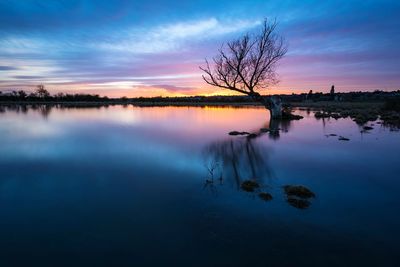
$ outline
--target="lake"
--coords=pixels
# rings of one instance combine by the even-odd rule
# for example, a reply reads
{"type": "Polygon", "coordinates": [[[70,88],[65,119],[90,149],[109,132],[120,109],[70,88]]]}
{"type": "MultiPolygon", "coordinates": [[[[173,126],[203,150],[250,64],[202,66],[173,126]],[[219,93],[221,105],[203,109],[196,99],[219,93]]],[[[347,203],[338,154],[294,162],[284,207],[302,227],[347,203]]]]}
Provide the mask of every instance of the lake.
{"type": "Polygon", "coordinates": [[[400,223],[400,134],[375,123],[372,130],[361,134],[361,128],[349,119],[316,120],[312,111],[296,110],[305,119],[283,123],[270,122],[268,112],[260,107],[150,107],[114,106],[93,108],[19,107],[0,107],[0,266],[398,266],[400,223]],[[315,197],[300,203],[289,201],[283,189],[284,185],[303,185],[315,192],[315,197]],[[241,182],[252,179],[261,185],[253,192],[242,191],[241,182]],[[234,130],[258,134],[254,138],[227,135],[234,130]],[[260,192],[269,192],[274,199],[266,201],[258,196],[260,192]],[[260,128],[273,127],[281,131],[260,133],[260,128]],[[349,141],[338,141],[339,136],[347,137],[349,141]]]}

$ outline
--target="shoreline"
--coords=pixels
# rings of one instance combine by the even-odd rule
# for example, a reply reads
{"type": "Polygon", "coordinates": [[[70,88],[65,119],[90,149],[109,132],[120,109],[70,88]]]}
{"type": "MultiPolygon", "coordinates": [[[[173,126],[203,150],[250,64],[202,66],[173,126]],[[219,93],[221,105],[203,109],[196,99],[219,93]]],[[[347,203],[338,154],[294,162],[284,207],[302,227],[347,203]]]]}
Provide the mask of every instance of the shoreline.
{"type": "MultiPolygon", "coordinates": [[[[52,105],[75,106],[85,106],[120,105],[147,106],[234,106],[238,107],[242,106],[246,107],[251,106],[264,106],[260,103],[254,102],[179,102],[175,101],[161,102],[147,102],[125,101],[115,100],[117,101],[0,101],[0,106],[15,105],[52,105]]],[[[288,102],[286,103],[288,107],[297,108],[311,108],[315,109],[334,108],[362,108],[381,107],[384,105],[384,101],[379,101],[363,102],[359,101],[349,102],[317,101],[315,102],[288,102]]]]}
{"type": "Polygon", "coordinates": [[[173,106],[192,107],[218,106],[246,107],[263,107],[262,103],[252,102],[234,102],[230,103],[226,102],[166,102],[144,102],[122,101],[67,101],[69,102],[61,101],[0,101],[0,106],[21,105],[47,105],[52,106],[59,105],[67,107],[69,106],[74,107],[78,106],[87,107],[98,107],[102,106],[123,105],[129,105],[141,107],[173,106]]]}

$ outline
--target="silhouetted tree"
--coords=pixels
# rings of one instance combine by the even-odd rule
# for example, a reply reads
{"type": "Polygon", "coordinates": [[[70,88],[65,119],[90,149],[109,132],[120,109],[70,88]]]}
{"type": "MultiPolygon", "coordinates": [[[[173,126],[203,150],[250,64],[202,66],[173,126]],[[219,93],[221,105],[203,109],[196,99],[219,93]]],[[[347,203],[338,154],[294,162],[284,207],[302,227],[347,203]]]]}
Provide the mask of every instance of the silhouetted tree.
{"type": "Polygon", "coordinates": [[[46,98],[50,96],[50,93],[45,89],[44,85],[38,85],[36,91],[37,96],[40,98],[46,98]]]}
{"type": "Polygon", "coordinates": [[[269,86],[278,82],[276,71],[276,67],[279,60],[284,57],[287,51],[287,47],[283,38],[277,35],[275,31],[277,25],[276,21],[271,23],[266,19],[260,32],[255,35],[251,35],[247,34],[236,40],[229,42],[220,49],[218,55],[213,58],[213,68],[206,59],[206,67],[199,67],[207,74],[202,76],[205,82],[211,85],[245,94],[249,96],[253,99],[262,103],[271,113],[271,117],[276,118],[282,117],[282,105],[280,99],[276,97],[266,98],[260,95],[259,90],[268,88],[269,86]]]}
{"type": "Polygon", "coordinates": [[[330,94],[333,95],[335,94],[335,87],[333,84],[331,87],[330,94]]]}
{"type": "Polygon", "coordinates": [[[18,97],[21,99],[25,99],[27,97],[27,93],[25,91],[21,90],[16,93],[18,93],[18,97]]]}
{"type": "Polygon", "coordinates": [[[61,92],[60,92],[56,94],[55,97],[56,98],[61,99],[65,97],[65,94],[61,92]]]}
{"type": "Polygon", "coordinates": [[[313,97],[313,90],[309,90],[308,94],[306,95],[306,99],[309,100],[311,100],[313,97]]]}
{"type": "Polygon", "coordinates": [[[28,98],[32,98],[33,99],[37,97],[37,94],[35,92],[31,92],[28,96],[28,98]]]}

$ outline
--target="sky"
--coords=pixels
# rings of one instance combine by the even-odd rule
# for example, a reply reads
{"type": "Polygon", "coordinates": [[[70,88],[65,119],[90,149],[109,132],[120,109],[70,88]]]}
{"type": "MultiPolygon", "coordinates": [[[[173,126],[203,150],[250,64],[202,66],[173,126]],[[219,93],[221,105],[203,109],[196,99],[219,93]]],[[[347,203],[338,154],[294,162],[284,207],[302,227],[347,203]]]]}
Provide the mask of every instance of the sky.
{"type": "Polygon", "coordinates": [[[248,33],[256,32],[265,18],[276,19],[278,23],[277,32],[285,38],[289,47],[287,55],[279,64],[278,71],[280,83],[270,88],[267,93],[302,93],[310,90],[328,92],[332,84],[340,91],[400,90],[400,0],[359,1],[263,0],[246,1],[228,0],[175,1],[81,0],[0,0],[0,91],[22,90],[31,91],[39,84],[44,84],[52,94],[59,92],[100,94],[111,97],[168,96],[232,94],[232,91],[223,90],[206,85],[201,77],[202,73],[198,66],[204,66],[204,59],[214,57],[222,44],[248,33]]]}

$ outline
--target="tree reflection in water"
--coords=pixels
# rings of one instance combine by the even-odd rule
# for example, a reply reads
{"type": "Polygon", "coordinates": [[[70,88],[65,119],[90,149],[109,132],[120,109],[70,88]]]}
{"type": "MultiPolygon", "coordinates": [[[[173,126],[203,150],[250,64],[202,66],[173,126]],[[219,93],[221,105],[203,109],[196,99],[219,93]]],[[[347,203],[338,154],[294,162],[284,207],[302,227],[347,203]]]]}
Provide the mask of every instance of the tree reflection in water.
{"type": "Polygon", "coordinates": [[[287,132],[290,130],[292,123],[292,121],[290,120],[278,120],[274,119],[276,120],[271,120],[262,127],[264,128],[261,128],[260,132],[266,131],[266,133],[268,133],[269,138],[273,140],[278,140],[280,137],[280,133],[283,132],[287,132]]]}
{"type": "MultiPolygon", "coordinates": [[[[274,120],[269,122],[268,128],[263,128],[257,133],[251,134],[247,136],[240,136],[234,137],[224,140],[213,142],[204,148],[203,154],[208,175],[205,182],[204,187],[209,190],[212,194],[218,194],[217,185],[222,185],[226,182],[234,185],[238,191],[242,190],[257,194],[262,199],[267,201],[272,199],[272,195],[267,192],[272,190],[275,175],[272,167],[269,161],[270,151],[268,147],[260,143],[257,139],[261,136],[268,135],[270,139],[277,140],[280,136],[280,131],[287,132],[290,128],[290,121],[278,121],[274,120]],[[243,186],[244,183],[252,183],[256,186],[250,190],[246,190],[243,186]]],[[[311,204],[310,199],[313,197],[304,197],[296,194],[295,190],[290,195],[283,191],[288,204],[299,209],[307,209],[311,204]]],[[[296,189],[298,187],[292,186],[296,189]]]]}
{"type": "MultiPolygon", "coordinates": [[[[268,163],[268,153],[266,149],[262,150],[260,147],[255,145],[255,138],[238,137],[226,140],[214,142],[207,146],[204,151],[206,164],[208,166],[219,166],[215,168],[213,174],[208,173],[210,178],[206,182],[211,185],[217,175],[222,183],[223,179],[231,176],[236,187],[238,190],[243,181],[248,180],[256,180],[259,184],[263,182],[264,177],[270,178],[274,175],[268,163]]],[[[208,171],[211,167],[207,167],[208,171]]]]}
{"type": "Polygon", "coordinates": [[[10,112],[14,112],[18,114],[20,113],[23,114],[27,114],[29,110],[30,111],[37,112],[45,119],[47,119],[52,110],[52,108],[56,105],[50,104],[38,104],[34,103],[36,104],[28,104],[30,105],[24,104],[14,104],[0,105],[0,113],[10,112]]]}

